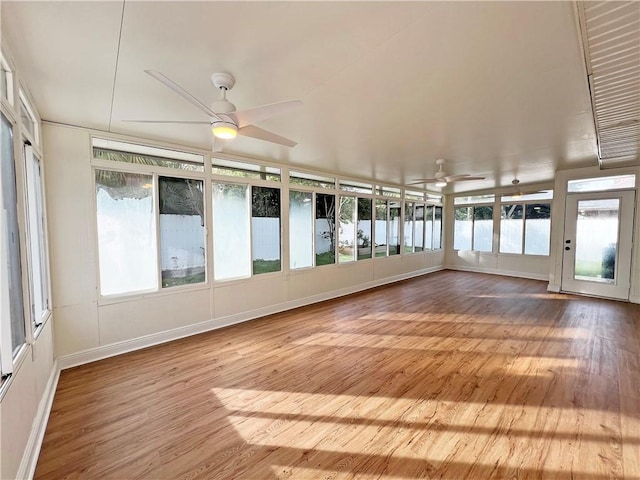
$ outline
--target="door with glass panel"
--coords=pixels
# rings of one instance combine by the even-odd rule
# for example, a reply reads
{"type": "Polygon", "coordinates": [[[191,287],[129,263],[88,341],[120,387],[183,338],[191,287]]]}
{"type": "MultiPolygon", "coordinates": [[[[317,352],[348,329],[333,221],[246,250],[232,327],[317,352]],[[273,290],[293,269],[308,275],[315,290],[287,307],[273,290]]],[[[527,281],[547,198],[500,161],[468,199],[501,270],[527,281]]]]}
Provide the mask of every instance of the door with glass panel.
{"type": "Polygon", "coordinates": [[[635,192],[631,191],[567,194],[566,206],[564,242],[562,290],[566,291],[627,300],[629,296],[633,226],[633,215],[635,192]]]}

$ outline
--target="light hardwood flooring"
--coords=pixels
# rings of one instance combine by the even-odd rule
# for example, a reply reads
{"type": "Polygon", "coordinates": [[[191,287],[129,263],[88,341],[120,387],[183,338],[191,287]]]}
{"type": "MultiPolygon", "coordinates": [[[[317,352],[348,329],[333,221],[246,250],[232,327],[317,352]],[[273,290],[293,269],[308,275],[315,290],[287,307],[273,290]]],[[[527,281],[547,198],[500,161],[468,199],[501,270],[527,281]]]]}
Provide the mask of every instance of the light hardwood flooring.
{"type": "Polygon", "coordinates": [[[36,479],[317,479],[344,478],[371,479],[505,479],[596,480],[613,478],[640,479],[640,305],[546,292],[546,282],[469,273],[445,271],[355,295],[306,307],[68,370],[62,371],[36,472],[36,479]]]}

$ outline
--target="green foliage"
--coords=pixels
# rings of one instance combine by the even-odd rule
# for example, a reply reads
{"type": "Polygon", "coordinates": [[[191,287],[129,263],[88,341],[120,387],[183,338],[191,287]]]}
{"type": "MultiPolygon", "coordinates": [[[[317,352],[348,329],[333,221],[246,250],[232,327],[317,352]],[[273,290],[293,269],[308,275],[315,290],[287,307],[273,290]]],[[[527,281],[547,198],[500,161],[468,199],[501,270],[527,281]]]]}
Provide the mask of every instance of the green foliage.
{"type": "Polygon", "coordinates": [[[257,260],[253,260],[253,274],[256,275],[260,274],[273,272],[277,272],[281,271],[281,262],[279,259],[273,260],[255,259],[257,260]]]}
{"type": "Polygon", "coordinates": [[[321,253],[320,254],[316,254],[316,266],[326,265],[335,263],[335,255],[333,250],[330,251],[321,253]]]}

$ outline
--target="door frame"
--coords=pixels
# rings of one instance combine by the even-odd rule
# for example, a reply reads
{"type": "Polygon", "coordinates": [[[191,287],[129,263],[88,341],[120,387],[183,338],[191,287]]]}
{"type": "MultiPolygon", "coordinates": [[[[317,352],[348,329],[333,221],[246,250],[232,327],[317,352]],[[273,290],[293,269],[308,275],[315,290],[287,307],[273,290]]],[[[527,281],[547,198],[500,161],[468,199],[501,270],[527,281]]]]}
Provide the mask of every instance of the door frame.
{"type": "Polygon", "coordinates": [[[565,199],[564,219],[563,228],[561,291],[569,293],[575,293],[622,300],[629,300],[631,291],[634,233],[634,225],[636,194],[635,190],[615,190],[607,191],[576,193],[567,193],[565,199]],[[618,245],[616,249],[616,282],[608,283],[585,280],[578,280],[574,278],[577,210],[579,202],[585,200],[598,200],[601,199],[620,199],[619,216],[618,245]]]}

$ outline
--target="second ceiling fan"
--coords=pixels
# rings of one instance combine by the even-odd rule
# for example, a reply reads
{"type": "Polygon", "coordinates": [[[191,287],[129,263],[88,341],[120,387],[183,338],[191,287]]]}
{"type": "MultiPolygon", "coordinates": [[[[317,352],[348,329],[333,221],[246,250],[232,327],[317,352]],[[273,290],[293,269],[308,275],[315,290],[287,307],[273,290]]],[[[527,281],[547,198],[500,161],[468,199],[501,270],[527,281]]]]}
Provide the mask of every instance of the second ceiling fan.
{"type": "Polygon", "coordinates": [[[298,143],[289,139],[256,126],[255,124],[272,117],[286,113],[302,106],[302,100],[291,100],[264,105],[236,112],[236,106],[226,99],[226,92],[232,89],[235,83],[234,77],[227,73],[216,73],[212,75],[211,82],[221,91],[221,97],[209,107],[172,80],[160,72],[152,70],[145,70],[146,73],[163,84],[204,113],[209,117],[209,121],[169,120],[124,120],[128,122],[166,124],[210,124],[214,137],[224,139],[234,138],[238,135],[250,137],[290,147],[294,147],[298,143]]]}
{"type": "Polygon", "coordinates": [[[459,181],[482,180],[486,177],[469,174],[448,175],[443,169],[445,161],[444,159],[439,159],[435,161],[438,166],[438,170],[433,178],[414,179],[410,184],[435,184],[436,187],[445,187],[450,183],[459,181]]]}

